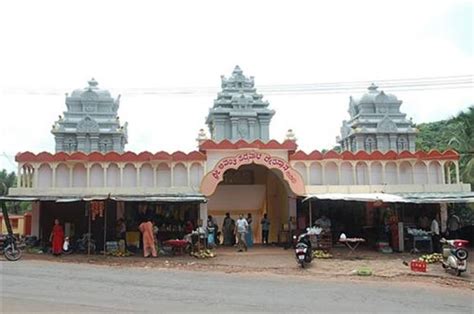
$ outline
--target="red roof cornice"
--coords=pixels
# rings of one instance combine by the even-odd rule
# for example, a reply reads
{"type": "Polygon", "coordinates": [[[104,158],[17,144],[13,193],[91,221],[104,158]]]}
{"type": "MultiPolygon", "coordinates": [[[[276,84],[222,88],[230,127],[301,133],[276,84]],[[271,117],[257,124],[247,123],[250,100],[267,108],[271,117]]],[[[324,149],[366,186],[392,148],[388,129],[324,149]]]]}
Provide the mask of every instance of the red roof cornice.
{"type": "Polygon", "coordinates": [[[296,142],[291,140],[287,140],[281,143],[275,140],[271,140],[267,142],[263,142],[260,140],[256,140],[252,142],[248,142],[244,140],[239,140],[235,142],[232,142],[228,140],[224,140],[220,142],[216,142],[212,140],[207,140],[200,144],[199,149],[200,151],[213,150],[224,150],[241,149],[248,148],[261,149],[265,149],[286,150],[291,152],[295,152],[297,148],[296,142]]]}
{"type": "Polygon", "coordinates": [[[34,153],[28,152],[18,153],[15,157],[16,162],[54,162],[77,161],[100,162],[135,162],[158,161],[197,161],[206,160],[205,154],[195,151],[191,152],[188,154],[178,151],[171,154],[164,152],[159,152],[154,154],[147,151],[136,154],[137,153],[131,152],[120,153],[114,152],[109,152],[104,154],[99,152],[94,152],[87,154],[81,152],[77,152],[70,154],[63,152],[52,154],[48,152],[43,152],[36,155],[34,153]]]}
{"type": "Polygon", "coordinates": [[[334,151],[330,151],[323,154],[318,151],[314,151],[309,154],[302,151],[297,151],[294,153],[289,155],[289,160],[315,160],[330,159],[353,160],[395,160],[406,159],[429,160],[459,160],[459,154],[453,150],[448,150],[442,153],[436,150],[433,150],[428,152],[420,151],[413,153],[405,151],[398,153],[394,151],[390,151],[383,153],[379,151],[375,151],[371,153],[364,151],[359,151],[355,153],[349,151],[345,151],[341,153],[338,153],[334,151]]]}

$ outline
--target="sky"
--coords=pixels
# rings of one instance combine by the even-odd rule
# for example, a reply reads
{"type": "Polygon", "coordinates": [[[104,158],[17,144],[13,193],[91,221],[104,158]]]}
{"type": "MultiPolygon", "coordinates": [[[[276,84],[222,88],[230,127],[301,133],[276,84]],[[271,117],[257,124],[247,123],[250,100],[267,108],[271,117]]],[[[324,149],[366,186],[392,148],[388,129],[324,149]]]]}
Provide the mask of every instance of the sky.
{"type": "MultiPolygon", "coordinates": [[[[205,118],[220,86],[220,75],[229,76],[235,65],[239,65],[247,76],[255,76],[256,88],[288,84],[315,84],[337,82],[379,81],[464,75],[473,75],[472,2],[459,0],[433,1],[243,1],[87,1],[17,1],[0,2],[0,169],[15,170],[14,154],[25,151],[54,151],[54,138],[50,132],[53,122],[66,110],[65,94],[86,86],[89,79],[94,76],[101,88],[109,89],[115,97],[121,93],[120,120],[128,122],[129,142],[125,149],[132,151],[191,151],[197,148],[196,138],[200,128],[206,129],[205,118]],[[186,90],[196,91],[191,93],[179,93],[186,90]]],[[[270,127],[271,137],[281,142],[289,128],[294,130],[299,148],[307,152],[333,147],[343,119],[348,119],[348,102],[351,95],[358,97],[366,91],[359,86],[353,90],[336,93],[262,93],[276,112],[270,127]]],[[[416,90],[392,90],[380,83],[378,88],[394,94],[403,101],[401,109],[417,123],[447,119],[474,104],[472,84],[468,88],[416,90]]]]}

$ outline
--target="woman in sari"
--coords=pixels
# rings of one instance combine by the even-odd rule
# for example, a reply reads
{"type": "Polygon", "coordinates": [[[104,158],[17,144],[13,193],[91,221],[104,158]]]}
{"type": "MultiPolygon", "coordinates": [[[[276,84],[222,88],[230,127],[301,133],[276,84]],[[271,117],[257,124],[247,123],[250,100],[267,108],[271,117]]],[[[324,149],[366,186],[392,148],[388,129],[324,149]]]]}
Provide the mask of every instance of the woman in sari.
{"type": "Polygon", "coordinates": [[[150,219],[147,219],[147,220],[143,222],[139,225],[139,229],[142,234],[143,244],[143,249],[144,257],[149,257],[151,252],[152,257],[157,257],[157,253],[153,231],[153,225],[150,219]]]}
{"type": "Polygon", "coordinates": [[[248,225],[248,229],[245,237],[246,243],[248,247],[252,247],[253,245],[253,238],[252,221],[252,214],[250,213],[248,213],[247,220],[246,218],[248,225]]]}
{"type": "Polygon", "coordinates": [[[50,240],[52,243],[52,251],[53,255],[57,256],[61,254],[62,252],[62,248],[64,240],[64,233],[63,228],[60,224],[58,219],[54,219],[54,225],[50,236],[50,240]]]}

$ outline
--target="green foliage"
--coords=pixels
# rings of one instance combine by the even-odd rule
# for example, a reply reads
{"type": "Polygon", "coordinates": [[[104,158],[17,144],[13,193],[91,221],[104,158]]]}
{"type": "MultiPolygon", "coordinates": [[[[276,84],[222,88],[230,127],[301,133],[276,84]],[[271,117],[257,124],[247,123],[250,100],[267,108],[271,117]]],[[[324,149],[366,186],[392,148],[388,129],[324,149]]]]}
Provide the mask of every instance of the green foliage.
{"type": "Polygon", "coordinates": [[[421,150],[428,151],[434,149],[441,151],[448,149],[455,149],[460,155],[460,159],[459,164],[462,181],[466,183],[470,183],[472,188],[474,184],[474,106],[470,106],[466,111],[460,113],[451,119],[417,125],[419,132],[416,143],[417,150],[421,150]]]}
{"type": "MultiPolygon", "coordinates": [[[[17,178],[14,172],[9,173],[4,169],[0,171],[0,195],[7,195],[8,189],[15,186],[17,178]]],[[[29,211],[31,211],[32,207],[31,202],[5,202],[8,212],[14,214],[23,214],[29,211]]]]}

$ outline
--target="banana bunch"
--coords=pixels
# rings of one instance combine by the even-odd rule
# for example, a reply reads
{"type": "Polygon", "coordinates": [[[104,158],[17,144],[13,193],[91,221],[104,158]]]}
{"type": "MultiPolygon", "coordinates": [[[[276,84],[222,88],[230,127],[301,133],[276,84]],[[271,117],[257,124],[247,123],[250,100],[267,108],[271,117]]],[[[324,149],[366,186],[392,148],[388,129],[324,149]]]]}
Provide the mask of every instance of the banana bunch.
{"type": "Polygon", "coordinates": [[[208,249],[205,250],[201,250],[197,252],[192,252],[191,255],[197,258],[204,259],[209,258],[213,258],[217,255],[210,250],[208,249]]]}
{"type": "Polygon", "coordinates": [[[117,250],[118,251],[112,251],[107,253],[108,255],[116,257],[126,257],[131,256],[134,254],[128,251],[122,252],[121,252],[117,250]]]}
{"type": "Polygon", "coordinates": [[[313,253],[313,258],[315,258],[328,259],[333,257],[332,254],[325,252],[321,250],[315,250],[313,253]]]}
{"type": "Polygon", "coordinates": [[[429,254],[423,255],[417,260],[422,261],[423,261],[430,264],[434,263],[438,263],[438,262],[442,261],[443,257],[442,254],[438,253],[432,253],[434,254],[429,254]]]}

